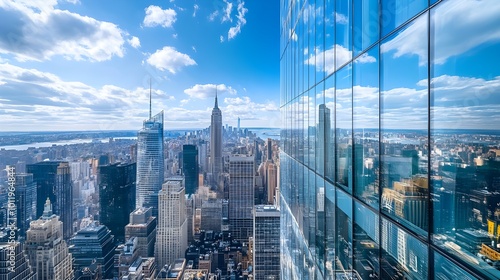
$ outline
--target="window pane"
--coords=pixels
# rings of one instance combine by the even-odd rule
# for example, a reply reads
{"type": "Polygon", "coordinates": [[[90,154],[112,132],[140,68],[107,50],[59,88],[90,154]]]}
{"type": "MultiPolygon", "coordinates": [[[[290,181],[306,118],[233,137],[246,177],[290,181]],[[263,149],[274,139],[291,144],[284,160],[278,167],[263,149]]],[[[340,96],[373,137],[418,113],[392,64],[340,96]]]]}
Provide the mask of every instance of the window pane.
{"type": "Polygon", "coordinates": [[[431,162],[431,189],[434,213],[433,242],[456,258],[466,263],[485,278],[500,279],[500,249],[499,245],[500,231],[500,101],[499,93],[500,77],[500,37],[498,33],[500,22],[500,1],[443,1],[431,10],[431,141],[432,145],[431,162]],[[470,18],[463,15],[475,15],[470,18]]]}
{"type": "Polygon", "coordinates": [[[378,11],[379,5],[378,1],[374,0],[354,0],[354,25],[353,29],[354,37],[354,54],[355,56],[366,49],[377,41],[379,37],[379,15],[378,11]]]}
{"type": "Polygon", "coordinates": [[[444,257],[440,254],[434,251],[434,279],[445,280],[454,280],[458,279],[463,280],[475,280],[479,278],[477,278],[471,275],[444,257]]]}
{"type": "Polygon", "coordinates": [[[428,4],[428,0],[382,0],[382,15],[381,20],[383,36],[387,35],[389,33],[420,12],[427,8],[428,4]]]}
{"type": "Polygon", "coordinates": [[[335,51],[336,69],[340,68],[352,58],[352,0],[344,0],[340,1],[336,1],[335,21],[336,25],[336,44],[335,51]]]}
{"type": "Polygon", "coordinates": [[[379,272],[380,268],[379,263],[379,216],[358,202],[355,202],[354,214],[355,220],[353,243],[354,243],[354,268],[358,274],[363,279],[379,279],[379,272]]]}
{"type": "Polygon", "coordinates": [[[336,231],[335,208],[335,190],[334,186],[327,181],[325,181],[326,192],[325,207],[325,247],[326,259],[325,263],[326,275],[325,279],[332,279],[336,268],[335,261],[336,261],[335,246],[336,231]]]}
{"type": "Polygon", "coordinates": [[[378,57],[379,53],[378,47],[374,47],[354,61],[353,68],[353,118],[354,140],[354,167],[355,177],[354,179],[356,196],[363,200],[374,208],[378,208],[379,202],[379,106],[379,74],[378,76],[379,61],[378,57]]]}
{"type": "Polygon", "coordinates": [[[414,21],[404,29],[383,41],[380,48],[381,56],[381,134],[381,177],[382,193],[381,210],[401,223],[422,235],[427,236],[428,224],[428,124],[427,49],[428,19],[425,14],[414,21]]]}
{"type": "Polygon", "coordinates": [[[352,67],[350,63],[336,73],[336,82],[335,99],[336,109],[335,113],[336,117],[336,144],[336,164],[337,182],[350,193],[352,193],[352,67]]]}
{"type": "Polygon", "coordinates": [[[428,269],[428,247],[410,235],[402,229],[386,219],[382,218],[382,232],[381,237],[382,241],[381,272],[381,279],[427,279],[428,269]]]}
{"type": "Polygon", "coordinates": [[[331,182],[335,182],[335,153],[334,146],[335,138],[334,140],[335,117],[335,74],[326,79],[325,83],[325,87],[324,94],[325,102],[323,106],[321,105],[318,106],[319,115],[319,119],[324,121],[324,128],[320,128],[325,132],[325,178],[330,180],[331,182]]]}
{"type": "Polygon", "coordinates": [[[340,275],[349,277],[353,267],[352,262],[352,198],[343,191],[337,188],[336,221],[337,247],[336,253],[337,257],[336,270],[338,274],[337,279],[340,275]]]}

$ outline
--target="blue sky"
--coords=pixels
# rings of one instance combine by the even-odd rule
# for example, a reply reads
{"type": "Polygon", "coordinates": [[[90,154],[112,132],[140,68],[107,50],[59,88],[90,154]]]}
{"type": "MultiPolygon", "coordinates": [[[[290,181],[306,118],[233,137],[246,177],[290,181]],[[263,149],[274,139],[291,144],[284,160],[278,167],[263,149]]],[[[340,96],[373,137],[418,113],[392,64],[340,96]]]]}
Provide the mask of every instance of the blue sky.
{"type": "Polygon", "coordinates": [[[149,79],[153,89],[153,113],[164,109],[166,128],[203,128],[208,126],[216,85],[224,124],[236,125],[237,117],[241,118],[242,127],[279,127],[279,1],[211,0],[113,1],[60,0],[14,1],[0,0],[0,110],[0,127],[4,131],[55,130],[98,130],[139,129],[149,110],[149,79]]]}

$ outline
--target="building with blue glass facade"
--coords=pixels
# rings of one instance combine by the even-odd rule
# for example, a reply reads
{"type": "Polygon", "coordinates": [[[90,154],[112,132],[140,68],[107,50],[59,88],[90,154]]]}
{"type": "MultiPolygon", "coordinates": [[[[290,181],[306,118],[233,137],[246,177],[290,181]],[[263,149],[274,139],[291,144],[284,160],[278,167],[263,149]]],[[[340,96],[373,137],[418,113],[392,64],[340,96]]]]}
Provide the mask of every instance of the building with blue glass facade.
{"type": "Polygon", "coordinates": [[[282,139],[280,159],[281,259],[281,279],[500,279],[500,80],[500,2],[492,0],[336,0],[281,0],[281,39],[280,44],[282,139]]]}

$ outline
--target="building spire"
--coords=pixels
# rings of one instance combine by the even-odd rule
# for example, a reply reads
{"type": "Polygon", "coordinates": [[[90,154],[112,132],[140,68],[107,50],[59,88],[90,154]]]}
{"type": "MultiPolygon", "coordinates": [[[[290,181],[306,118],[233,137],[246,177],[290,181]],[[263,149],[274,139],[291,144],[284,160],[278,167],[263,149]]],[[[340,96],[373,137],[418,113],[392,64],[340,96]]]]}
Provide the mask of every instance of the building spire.
{"type": "Polygon", "coordinates": [[[218,108],[217,92],[217,86],[216,84],[216,89],[215,100],[215,104],[214,108],[218,108]]]}
{"type": "Polygon", "coordinates": [[[152,117],[152,111],[151,102],[152,104],[151,100],[152,96],[151,98],[152,94],[151,96],[151,78],[150,76],[149,83],[150,87],[149,102],[149,119],[153,118],[152,117]]]}

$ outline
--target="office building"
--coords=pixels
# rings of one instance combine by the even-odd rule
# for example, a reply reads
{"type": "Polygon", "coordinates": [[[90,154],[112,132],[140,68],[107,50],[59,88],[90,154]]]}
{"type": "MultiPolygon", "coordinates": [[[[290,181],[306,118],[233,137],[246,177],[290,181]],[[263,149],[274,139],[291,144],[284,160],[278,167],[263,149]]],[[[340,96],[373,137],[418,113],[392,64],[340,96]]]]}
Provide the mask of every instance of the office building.
{"type": "Polygon", "coordinates": [[[119,163],[109,164],[110,165],[99,166],[99,198],[100,206],[99,219],[100,223],[108,227],[117,242],[125,242],[125,227],[128,223],[130,213],[136,209],[135,205],[136,193],[136,163],[123,164],[119,163]]]}
{"type": "Polygon", "coordinates": [[[138,132],[137,147],[137,173],[136,177],[137,181],[136,186],[136,207],[153,207],[153,216],[157,216],[158,198],[158,194],[164,180],[164,161],[163,112],[162,111],[156,115],[143,122],[143,128],[138,132]]]}
{"type": "Polygon", "coordinates": [[[209,198],[208,200],[202,200],[201,210],[201,214],[200,229],[203,230],[208,231],[221,232],[222,220],[222,199],[209,198]]]}
{"type": "Polygon", "coordinates": [[[253,212],[254,218],[253,247],[253,251],[252,255],[253,259],[254,280],[259,280],[280,279],[280,211],[275,206],[269,205],[256,205],[253,212]]]}
{"type": "Polygon", "coordinates": [[[211,119],[210,134],[210,165],[212,176],[212,185],[215,189],[219,184],[219,176],[221,172],[223,172],[222,144],[223,139],[222,130],[222,115],[221,111],[218,107],[217,93],[216,94],[214,107],[212,111],[211,119]]]}
{"type": "Polygon", "coordinates": [[[268,163],[267,166],[266,178],[267,194],[267,203],[270,204],[274,204],[275,202],[276,197],[275,197],[277,186],[277,168],[275,164],[273,163],[268,163]]]}
{"type": "Polygon", "coordinates": [[[63,223],[59,221],[59,217],[53,214],[51,202],[48,198],[44,204],[44,210],[40,218],[30,223],[30,227],[26,234],[25,249],[25,253],[32,269],[37,275],[37,280],[73,280],[73,275],[72,263],[73,261],[72,256],[68,249],[66,242],[63,238],[63,223]]]}
{"type": "Polygon", "coordinates": [[[114,255],[116,247],[113,236],[112,237],[111,232],[105,225],[97,225],[95,222],[77,232],[70,240],[69,250],[74,259],[73,266],[76,278],[80,277],[84,271],[89,270],[93,264],[97,264],[101,279],[113,279],[114,255]]]}
{"type": "Polygon", "coordinates": [[[138,208],[129,214],[129,224],[126,225],[125,230],[125,239],[128,240],[133,237],[137,238],[138,255],[142,257],[153,257],[156,240],[157,217],[152,216],[152,208],[138,208]]]}
{"type": "Polygon", "coordinates": [[[37,276],[36,272],[32,269],[24,253],[24,244],[17,242],[12,243],[2,242],[0,245],[0,279],[5,280],[37,280],[37,276]]]}
{"type": "Polygon", "coordinates": [[[232,237],[242,242],[247,242],[249,237],[253,235],[253,214],[252,214],[254,203],[254,187],[255,183],[254,172],[254,156],[234,155],[229,158],[229,169],[228,206],[229,230],[232,234],[232,237]]]}
{"type": "Polygon", "coordinates": [[[282,131],[280,144],[279,185],[281,217],[281,279],[500,279],[500,227],[500,149],[498,108],[500,101],[495,94],[500,74],[500,41],[497,35],[500,24],[500,2],[492,0],[479,1],[429,0],[398,1],[394,0],[285,1],[281,2],[280,50],[282,131]]]}
{"type": "Polygon", "coordinates": [[[158,268],[162,268],[166,265],[171,264],[175,259],[183,257],[187,246],[187,225],[185,201],[185,189],[182,180],[173,180],[167,179],[159,193],[159,211],[157,233],[155,252],[155,256],[158,268]]]}
{"type": "Polygon", "coordinates": [[[36,182],[34,182],[32,174],[15,174],[15,198],[17,217],[17,227],[19,230],[19,238],[25,239],[26,232],[29,228],[30,222],[38,219],[36,214],[37,202],[37,193],[36,182]]]}
{"type": "Polygon", "coordinates": [[[73,235],[74,208],[73,199],[73,188],[71,178],[70,167],[68,162],[45,161],[34,164],[28,164],[26,167],[28,173],[33,174],[33,179],[37,185],[37,217],[42,216],[46,199],[49,198],[52,204],[54,214],[59,216],[63,225],[63,236],[66,241],[73,235]]]}
{"type": "Polygon", "coordinates": [[[186,194],[195,194],[199,184],[199,178],[198,155],[198,150],[196,145],[183,145],[182,157],[183,157],[182,169],[185,180],[185,186],[186,194]]]}

